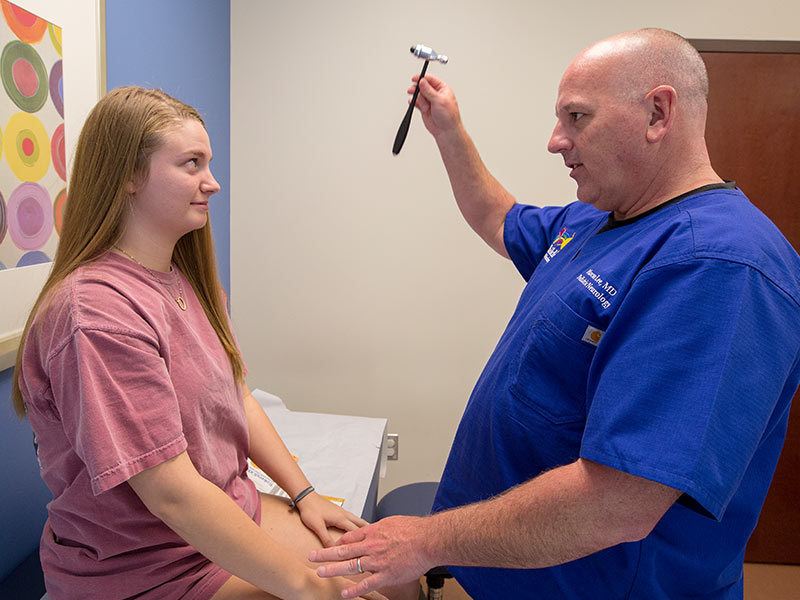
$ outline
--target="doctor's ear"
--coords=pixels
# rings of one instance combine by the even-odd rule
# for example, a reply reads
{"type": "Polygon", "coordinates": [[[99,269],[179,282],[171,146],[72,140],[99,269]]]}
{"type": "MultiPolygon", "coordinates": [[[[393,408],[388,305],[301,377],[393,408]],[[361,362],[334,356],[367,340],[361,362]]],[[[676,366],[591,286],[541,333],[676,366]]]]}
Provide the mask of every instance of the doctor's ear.
{"type": "Polygon", "coordinates": [[[672,86],[662,85],[655,88],[648,93],[646,97],[647,106],[650,118],[646,134],[647,141],[653,143],[661,141],[673,124],[676,112],[677,104],[677,92],[672,86]]]}

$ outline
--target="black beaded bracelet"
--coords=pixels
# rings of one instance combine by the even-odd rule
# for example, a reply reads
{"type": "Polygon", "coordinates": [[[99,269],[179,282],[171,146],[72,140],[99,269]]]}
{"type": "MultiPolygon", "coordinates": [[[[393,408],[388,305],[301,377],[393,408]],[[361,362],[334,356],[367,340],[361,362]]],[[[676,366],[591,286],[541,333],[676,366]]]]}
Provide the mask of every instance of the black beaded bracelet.
{"type": "Polygon", "coordinates": [[[309,487],[300,492],[295,498],[289,505],[290,509],[295,507],[299,501],[306,497],[309,494],[315,490],[314,486],[309,486],[309,487]]]}

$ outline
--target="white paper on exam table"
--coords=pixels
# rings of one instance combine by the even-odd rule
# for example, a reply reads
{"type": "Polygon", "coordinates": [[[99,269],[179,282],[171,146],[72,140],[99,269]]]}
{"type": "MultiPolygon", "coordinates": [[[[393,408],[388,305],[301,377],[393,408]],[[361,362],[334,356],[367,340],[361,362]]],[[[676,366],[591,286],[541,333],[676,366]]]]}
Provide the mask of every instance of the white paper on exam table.
{"type": "Polygon", "coordinates": [[[343,508],[358,515],[362,514],[377,462],[382,459],[382,447],[386,431],[387,419],[315,413],[294,412],[288,409],[280,398],[265,391],[256,389],[252,391],[254,397],[264,409],[290,452],[299,458],[297,462],[319,494],[344,499],[343,508]]]}

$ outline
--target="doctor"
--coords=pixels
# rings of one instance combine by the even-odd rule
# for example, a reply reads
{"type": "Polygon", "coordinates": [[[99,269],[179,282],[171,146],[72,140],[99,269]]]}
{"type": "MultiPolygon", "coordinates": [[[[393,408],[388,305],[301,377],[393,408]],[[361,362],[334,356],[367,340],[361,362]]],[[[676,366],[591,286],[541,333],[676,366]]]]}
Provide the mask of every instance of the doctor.
{"type": "Polygon", "coordinates": [[[602,40],[582,52],[566,69],[558,90],[555,127],[547,150],[560,154],[577,186],[577,201],[564,207],[539,208],[518,203],[487,170],[462,124],[453,91],[433,75],[422,80],[417,105],[438,146],[459,207],[467,222],[493,250],[511,259],[527,283],[516,310],[475,387],[454,441],[430,518],[393,517],[342,536],[337,546],[311,552],[311,561],[340,560],[317,570],[323,577],[367,571],[372,575],[345,590],[345,598],[419,576],[432,566],[446,565],[475,600],[499,598],[742,598],[743,549],[754,528],[783,443],[790,402],[800,379],[800,259],[774,225],[730,182],[726,182],[712,169],[704,140],[708,82],[703,60],[685,39],[665,30],[645,29],[602,40]]]}

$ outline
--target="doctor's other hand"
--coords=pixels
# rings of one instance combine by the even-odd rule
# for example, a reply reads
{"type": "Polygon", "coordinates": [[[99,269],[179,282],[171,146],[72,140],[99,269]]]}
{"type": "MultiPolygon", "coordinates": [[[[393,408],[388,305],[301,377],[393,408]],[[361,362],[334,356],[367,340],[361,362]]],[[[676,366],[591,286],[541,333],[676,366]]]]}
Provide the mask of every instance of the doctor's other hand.
{"type": "Polygon", "coordinates": [[[427,549],[427,518],[395,516],[347,533],[332,547],[312,551],[309,555],[310,562],[331,562],[318,568],[317,573],[320,577],[351,576],[367,571],[369,576],[343,591],[343,598],[354,598],[384,587],[401,584],[416,580],[436,564],[427,549]]]}

